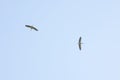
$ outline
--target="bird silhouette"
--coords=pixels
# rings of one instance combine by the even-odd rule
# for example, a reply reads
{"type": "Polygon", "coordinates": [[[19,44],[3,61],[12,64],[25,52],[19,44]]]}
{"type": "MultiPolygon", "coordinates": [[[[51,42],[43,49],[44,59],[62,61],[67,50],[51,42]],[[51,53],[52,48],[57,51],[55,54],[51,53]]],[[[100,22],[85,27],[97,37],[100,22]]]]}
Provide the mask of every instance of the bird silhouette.
{"type": "Polygon", "coordinates": [[[33,30],[38,31],[38,29],[33,26],[29,25],[25,25],[25,27],[27,27],[31,29],[35,29],[33,30]]]}
{"type": "Polygon", "coordinates": [[[78,44],[80,51],[81,49],[81,44],[84,44],[82,43],[81,42],[82,37],[80,37],[79,40],[78,44]]]}

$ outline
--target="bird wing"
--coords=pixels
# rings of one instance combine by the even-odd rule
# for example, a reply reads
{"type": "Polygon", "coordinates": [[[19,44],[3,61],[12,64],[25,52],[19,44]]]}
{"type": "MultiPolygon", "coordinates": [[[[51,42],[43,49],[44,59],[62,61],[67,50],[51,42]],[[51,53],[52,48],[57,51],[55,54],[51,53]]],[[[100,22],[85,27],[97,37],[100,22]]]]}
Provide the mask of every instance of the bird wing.
{"type": "Polygon", "coordinates": [[[24,26],[31,28],[33,26],[27,25],[24,26]]]}
{"type": "Polygon", "coordinates": [[[38,31],[38,29],[34,27],[31,27],[35,30],[38,31]]]}

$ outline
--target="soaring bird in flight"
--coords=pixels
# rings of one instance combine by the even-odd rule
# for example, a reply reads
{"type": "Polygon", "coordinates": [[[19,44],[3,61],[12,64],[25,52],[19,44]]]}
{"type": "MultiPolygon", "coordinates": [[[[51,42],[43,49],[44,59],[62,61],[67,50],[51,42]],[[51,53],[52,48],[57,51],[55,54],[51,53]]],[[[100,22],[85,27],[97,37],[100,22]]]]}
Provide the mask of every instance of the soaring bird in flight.
{"type": "Polygon", "coordinates": [[[80,36],[78,44],[80,51],[81,49],[81,43],[82,45],[81,40],[82,38],[80,36]]]}
{"type": "Polygon", "coordinates": [[[33,26],[29,25],[25,25],[25,27],[29,27],[27,28],[33,29],[37,31],[39,30],[33,26]]]}

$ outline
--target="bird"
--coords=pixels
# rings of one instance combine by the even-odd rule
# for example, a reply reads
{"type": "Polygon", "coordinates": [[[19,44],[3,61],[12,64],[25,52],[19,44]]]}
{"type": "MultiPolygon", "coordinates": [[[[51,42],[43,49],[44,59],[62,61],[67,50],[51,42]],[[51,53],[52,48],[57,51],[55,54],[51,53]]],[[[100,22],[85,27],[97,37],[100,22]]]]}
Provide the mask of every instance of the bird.
{"type": "Polygon", "coordinates": [[[84,44],[82,43],[81,42],[82,37],[80,37],[79,40],[78,44],[80,51],[81,49],[81,44],[84,44]]]}
{"type": "Polygon", "coordinates": [[[38,29],[33,26],[30,25],[26,25],[24,26],[35,30],[36,31],[38,31],[38,29]]]}

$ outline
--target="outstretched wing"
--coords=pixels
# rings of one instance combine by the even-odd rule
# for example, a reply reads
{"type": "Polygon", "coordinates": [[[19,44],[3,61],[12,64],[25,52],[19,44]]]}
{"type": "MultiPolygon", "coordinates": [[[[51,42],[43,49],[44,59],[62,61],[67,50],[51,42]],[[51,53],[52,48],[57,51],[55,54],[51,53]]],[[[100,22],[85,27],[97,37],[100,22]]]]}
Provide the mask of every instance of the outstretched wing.
{"type": "Polygon", "coordinates": [[[38,31],[38,29],[34,27],[31,28],[35,30],[38,31]]]}
{"type": "Polygon", "coordinates": [[[24,26],[27,27],[31,28],[33,26],[27,25],[24,26]]]}
{"type": "Polygon", "coordinates": [[[38,31],[38,29],[33,26],[27,25],[25,25],[25,26],[35,30],[38,31]]]}
{"type": "Polygon", "coordinates": [[[82,38],[80,36],[79,40],[79,44],[78,42],[79,48],[81,51],[81,40],[82,38]]]}

